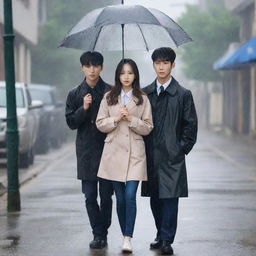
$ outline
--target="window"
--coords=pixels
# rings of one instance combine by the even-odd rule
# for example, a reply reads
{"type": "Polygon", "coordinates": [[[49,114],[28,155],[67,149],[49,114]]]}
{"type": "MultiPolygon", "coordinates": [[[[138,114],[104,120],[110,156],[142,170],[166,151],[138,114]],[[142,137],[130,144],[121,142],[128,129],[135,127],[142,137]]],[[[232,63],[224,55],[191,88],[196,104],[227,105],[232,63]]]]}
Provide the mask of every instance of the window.
{"type": "MultiPolygon", "coordinates": [[[[16,88],[16,106],[20,108],[24,108],[25,106],[24,101],[24,97],[23,92],[21,88],[16,88]]],[[[0,107],[2,107],[6,108],[6,89],[3,87],[1,87],[0,90],[0,107]]]]}
{"type": "Polygon", "coordinates": [[[31,95],[33,101],[34,100],[39,100],[43,102],[43,104],[48,105],[52,105],[53,103],[52,95],[51,95],[50,91],[45,91],[32,88],[34,89],[31,89],[30,87],[29,91],[31,95]]]}

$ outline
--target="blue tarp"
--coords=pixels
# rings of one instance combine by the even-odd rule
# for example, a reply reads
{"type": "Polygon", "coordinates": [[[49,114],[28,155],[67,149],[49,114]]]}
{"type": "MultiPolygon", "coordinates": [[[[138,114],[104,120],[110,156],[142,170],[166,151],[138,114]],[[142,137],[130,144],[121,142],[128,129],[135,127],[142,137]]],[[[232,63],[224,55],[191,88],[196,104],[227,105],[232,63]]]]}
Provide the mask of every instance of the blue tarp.
{"type": "Polygon", "coordinates": [[[218,60],[214,63],[213,67],[215,70],[230,69],[239,69],[250,66],[250,65],[255,64],[256,64],[256,37],[253,37],[253,38],[244,44],[231,54],[225,55],[218,60]]]}

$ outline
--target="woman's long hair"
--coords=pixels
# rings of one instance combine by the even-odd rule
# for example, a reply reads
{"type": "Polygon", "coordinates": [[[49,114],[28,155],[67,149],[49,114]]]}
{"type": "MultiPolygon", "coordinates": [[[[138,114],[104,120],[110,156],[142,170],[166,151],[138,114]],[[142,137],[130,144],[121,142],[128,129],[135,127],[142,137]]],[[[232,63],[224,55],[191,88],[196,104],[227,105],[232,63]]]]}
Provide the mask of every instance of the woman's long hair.
{"type": "Polygon", "coordinates": [[[122,86],[120,79],[120,77],[123,67],[125,64],[129,64],[134,72],[135,78],[132,84],[132,89],[133,89],[132,93],[138,100],[136,104],[136,105],[140,105],[143,103],[143,99],[142,95],[145,93],[140,89],[140,84],[139,71],[137,66],[135,62],[131,59],[122,59],[117,66],[115,73],[115,84],[110,91],[107,96],[107,101],[108,105],[116,105],[118,102],[118,96],[121,94],[122,86]]]}

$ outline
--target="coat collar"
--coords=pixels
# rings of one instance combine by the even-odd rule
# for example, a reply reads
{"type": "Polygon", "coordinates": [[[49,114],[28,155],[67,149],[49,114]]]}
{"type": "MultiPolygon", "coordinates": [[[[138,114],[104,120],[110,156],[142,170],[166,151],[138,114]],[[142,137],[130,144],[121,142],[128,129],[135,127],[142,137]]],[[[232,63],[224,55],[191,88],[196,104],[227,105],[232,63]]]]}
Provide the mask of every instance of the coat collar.
{"type": "MultiPolygon", "coordinates": [[[[176,94],[177,88],[179,84],[175,78],[173,76],[172,79],[170,83],[167,87],[165,91],[171,95],[174,96],[176,94]]],[[[152,94],[156,89],[156,78],[153,83],[146,87],[144,91],[148,94],[152,94]]]]}
{"type": "Polygon", "coordinates": [[[87,95],[85,94],[90,93],[93,91],[91,90],[96,90],[94,91],[100,94],[103,94],[105,90],[105,86],[103,81],[101,77],[99,77],[99,79],[97,83],[93,89],[89,86],[86,82],[86,78],[84,79],[80,85],[81,90],[83,95],[87,95]]]}
{"type": "MultiPolygon", "coordinates": [[[[128,109],[129,110],[130,110],[135,107],[137,106],[138,100],[134,95],[132,95],[129,101],[126,106],[128,109]]],[[[121,105],[122,105],[121,96],[120,94],[118,97],[118,104],[121,105]]]]}

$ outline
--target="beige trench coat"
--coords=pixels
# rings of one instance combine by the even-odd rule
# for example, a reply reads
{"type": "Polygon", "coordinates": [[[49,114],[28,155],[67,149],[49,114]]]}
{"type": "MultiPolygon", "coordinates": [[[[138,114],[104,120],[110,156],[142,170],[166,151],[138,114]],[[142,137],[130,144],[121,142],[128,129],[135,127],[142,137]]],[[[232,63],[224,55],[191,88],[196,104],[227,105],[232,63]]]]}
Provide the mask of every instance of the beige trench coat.
{"type": "Polygon", "coordinates": [[[143,104],[137,106],[136,104],[137,100],[133,95],[126,106],[128,109],[129,113],[132,117],[132,121],[130,122],[122,120],[117,124],[113,121],[119,114],[122,106],[120,96],[117,104],[113,106],[108,106],[105,94],[100,106],[96,122],[97,128],[102,132],[107,133],[99,169],[98,173],[98,177],[110,180],[123,182],[131,180],[147,180],[146,161],[145,147],[142,135],[148,135],[153,128],[151,105],[146,95],[143,95],[143,104]]]}

